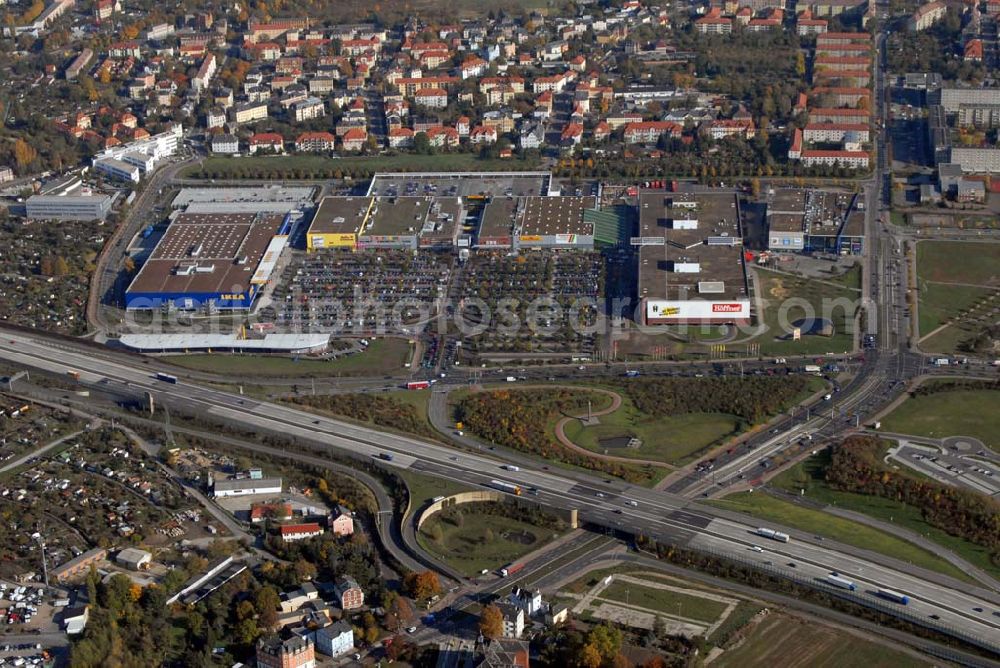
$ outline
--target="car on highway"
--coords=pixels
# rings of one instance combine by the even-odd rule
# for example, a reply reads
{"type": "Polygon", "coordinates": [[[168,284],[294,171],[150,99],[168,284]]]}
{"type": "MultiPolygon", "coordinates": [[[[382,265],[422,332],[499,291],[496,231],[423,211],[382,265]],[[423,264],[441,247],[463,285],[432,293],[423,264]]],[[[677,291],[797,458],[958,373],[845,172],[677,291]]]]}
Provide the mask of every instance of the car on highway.
{"type": "Polygon", "coordinates": [[[752,545],[749,549],[757,553],[762,553],[764,550],[760,547],[756,545],[752,545]]]}
{"type": "Polygon", "coordinates": [[[406,628],[407,633],[408,633],[412,634],[416,632],[417,628],[418,627],[413,626],[406,628]]]}

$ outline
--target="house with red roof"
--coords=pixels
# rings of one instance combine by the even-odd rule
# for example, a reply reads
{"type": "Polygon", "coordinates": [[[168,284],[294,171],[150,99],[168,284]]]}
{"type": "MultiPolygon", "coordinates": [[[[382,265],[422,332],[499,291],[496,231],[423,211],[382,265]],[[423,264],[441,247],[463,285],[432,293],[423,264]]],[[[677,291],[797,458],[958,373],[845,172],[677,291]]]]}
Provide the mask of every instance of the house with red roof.
{"type": "Polygon", "coordinates": [[[281,525],[279,528],[279,534],[284,542],[293,542],[323,535],[324,529],[316,522],[281,525]]]}

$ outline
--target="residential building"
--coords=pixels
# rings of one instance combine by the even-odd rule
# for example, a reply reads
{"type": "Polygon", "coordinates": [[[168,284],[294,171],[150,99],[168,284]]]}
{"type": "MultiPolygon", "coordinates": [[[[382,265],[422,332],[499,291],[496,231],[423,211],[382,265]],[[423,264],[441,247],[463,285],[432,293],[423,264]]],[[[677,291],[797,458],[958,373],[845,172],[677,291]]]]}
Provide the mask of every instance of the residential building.
{"type": "Polygon", "coordinates": [[[712,138],[717,140],[735,136],[745,139],[750,139],[754,137],[756,133],[756,128],[752,119],[719,119],[708,122],[708,133],[712,138]]]}
{"type": "Polygon", "coordinates": [[[629,144],[648,143],[653,143],[659,140],[661,136],[665,135],[671,138],[678,138],[682,135],[683,127],[676,123],[665,121],[647,121],[649,122],[631,123],[625,126],[624,135],[625,142],[629,144]]]}
{"type": "Polygon", "coordinates": [[[946,16],[947,11],[947,7],[944,2],[936,0],[919,7],[916,11],[909,19],[907,25],[908,29],[912,32],[924,31],[946,16]]]}
{"type": "Polygon", "coordinates": [[[84,48],[80,53],[65,70],[65,78],[69,81],[75,80],[86,66],[88,65],[93,58],[94,54],[92,50],[88,48],[84,48]]]}
{"type": "Polygon", "coordinates": [[[355,651],[353,629],[348,622],[342,620],[316,630],[315,637],[316,649],[321,653],[335,658],[349,654],[355,651]]]}
{"type": "Polygon", "coordinates": [[[803,139],[807,142],[830,142],[841,143],[848,141],[866,143],[870,142],[870,128],[868,124],[858,123],[808,123],[803,130],[803,139]]]}
{"type": "Polygon", "coordinates": [[[283,525],[279,526],[279,534],[284,542],[293,542],[323,535],[323,530],[318,523],[311,522],[307,523],[283,525]]]}
{"type": "Polygon", "coordinates": [[[210,149],[212,153],[228,155],[239,155],[239,141],[235,136],[228,134],[221,134],[213,136],[210,142],[210,149]]]}
{"type": "Polygon", "coordinates": [[[719,7],[713,7],[706,15],[694,21],[695,30],[700,33],[705,34],[731,34],[733,22],[731,18],[723,17],[719,7]]]}
{"type": "Polygon", "coordinates": [[[412,146],[415,133],[411,128],[401,127],[390,128],[388,135],[389,148],[406,148],[412,146]]]}
{"type": "Polygon", "coordinates": [[[231,110],[231,116],[233,123],[238,124],[250,123],[268,118],[268,106],[266,102],[249,102],[237,105],[231,110]]]}
{"type": "Polygon", "coordinates": [[[336,580],[334,590],[341,608],[345,611],[361,608],[364,604],[364,593],[355,580],[349,576],[342,576],[336,580]]]}
{"type": "Polygon", "coordinates": [[[344,150],[356,152],[363,149],[368,138],[367,130],[361,128],[352,128],[343,134],[341,140],[344,150]]]}
{"type": "Polygon", "coordinates": [[[503,637],[508,638],[520,638],[525,628],[525,614],[523,609],[506,601],[502,601],[496,604],[503,616],[503,637]]]}
{"type": "Polygon", "coordinates": [[[868,167],[870,157],[868,153],[864,151],[826,150],[801,150],[800,161],[807,166],[838,166],[856,169],[863,169],[868,167]]]}
{"type": "Polygon", "coordinates": [[[284,140],[283,136],[277,133],[256,133],[250,137],[248,144],[250,154],[254,154],[260,151],[275,153],[284,153],[284,140]]]}
{"type": "Polygon", "coordinates": [[[316,668],[314,641],[308,637],[293,636],[285,640],[275,637],[258,641],[256,652],[257,667],[262,668],[316,668]]]}
{"type": "Polygon", "coordinates": [[[324,117],[325,115],[325,105],[320,99],[313,97],[309,97],[301,101],[296,102],[292,105],[294,121],[299,122],[324,117]]]}
{"type": "Polygon", "coordinates": [[[332,514],[329,523],[329,528],[332,533],[337,536],[351,536],[354,532],[354,519],[353,514],[350,510],[343,506],[338,505],[332,514]]]}
{"type": "Polygon", "coordinates": [[[200,93],[207,88],[216,70],[217,64],[215,55],[210,53],[204,58],[198,71],[191,81],[192,87],[196,93],[200,93]]]}
{"type": "Polygon", "coordinates": [[[307,132],[298,136],[295,141],[295,150],[301,152],[332,152],[335,148],[336,139],[334,135],[328,132],[307,132]]]}
{"type": "Polygon", "coordinates": [[[0,184],[10,181],[14,179],[14,174],[12,170],[9,166],[0,166],[0,184]]]}
{"type": "Polygon", "coordinates": [[[209,129],[224,127],[226,122],[226,113],[222,108],[215,107],[206,112],[206,128],[209,129]]]}
{"type": "Polygon", "coordinates": [[[448,97],[447,92],[439,88],[429,88],[416,91],[413,95],[414,101],[418,104],[430,108],[442,109],[448,107],[448,97]]]}

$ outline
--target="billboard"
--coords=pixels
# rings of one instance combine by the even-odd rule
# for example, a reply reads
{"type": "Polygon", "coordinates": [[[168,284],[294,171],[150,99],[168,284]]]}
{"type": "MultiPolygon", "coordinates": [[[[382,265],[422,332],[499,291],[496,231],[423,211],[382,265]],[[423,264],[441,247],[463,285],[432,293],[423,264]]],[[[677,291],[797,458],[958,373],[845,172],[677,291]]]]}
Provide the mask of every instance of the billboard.
{"type": "Polygon", "coordinates": [[[750,302],[746,300],[688,300],[684,301],[674,300],[647,300],[645,307],[645,316],[647,321],[668,320],[682,321],[693,320],[725,321],[734,320],[744,320],[750,318],[750,302]]]}
{"type": "Polygon", "coordinates": [[[542,240],[542,235],[520,235],[520,243],[541,242],[542,240]]]}

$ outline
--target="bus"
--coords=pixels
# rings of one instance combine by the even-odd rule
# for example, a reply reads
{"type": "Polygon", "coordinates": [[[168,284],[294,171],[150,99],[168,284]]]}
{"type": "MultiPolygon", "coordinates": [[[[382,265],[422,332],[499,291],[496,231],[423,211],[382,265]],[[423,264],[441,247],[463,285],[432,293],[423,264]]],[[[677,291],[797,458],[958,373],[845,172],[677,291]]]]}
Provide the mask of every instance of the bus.
{"type": "Polygon", "coordinates": [[[177,377],[175,376],[160,372],[157,372],[155,376],[156,379],[167,383],[176,384],[178,381],[177,377]]]}

